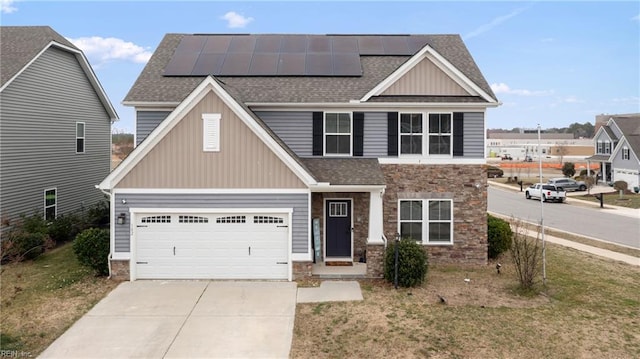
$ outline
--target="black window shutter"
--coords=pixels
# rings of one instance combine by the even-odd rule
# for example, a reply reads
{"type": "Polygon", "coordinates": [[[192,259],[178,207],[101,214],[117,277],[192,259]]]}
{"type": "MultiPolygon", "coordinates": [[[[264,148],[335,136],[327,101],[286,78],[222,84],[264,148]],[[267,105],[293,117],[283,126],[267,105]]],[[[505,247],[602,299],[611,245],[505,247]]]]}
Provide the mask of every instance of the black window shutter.
{"type": "Polygon", "coordinates": [[[453,115],[453,156],[464,156],[464,140],[463,136],[464,130],[464,114],[460,112],[454,112],[453,115]]]}
{"type": "Polygon", "coordinates": [[[353,156],[363,156],[363,151],[364,129],[364,112],[354,112],[353,115],[353,156]]]}
{"type": "Polygon", "coordinates": [[[398,112],[389,112],[388,115],[388,156],[398,156],[398,112]]]}
{"type": "Polygon", "coordinates": [[[315,156],[323,156],[323,133],[324,129],[323,122],[323,112],[313,112],[313,123],[312,128],[313,132],[312,139],[312,154],[315,156]]]}

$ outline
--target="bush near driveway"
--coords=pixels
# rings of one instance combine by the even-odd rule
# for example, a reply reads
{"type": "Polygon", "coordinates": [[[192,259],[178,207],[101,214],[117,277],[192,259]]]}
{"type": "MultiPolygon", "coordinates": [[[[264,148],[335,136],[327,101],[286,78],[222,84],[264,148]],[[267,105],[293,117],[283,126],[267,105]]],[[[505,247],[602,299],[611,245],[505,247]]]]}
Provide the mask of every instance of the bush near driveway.
{"type": "Polygon", "coordinates": [[[496,258],[501,254],[507,251],[511,246],[512,231],[509,222],[500,218],[495,217],[489,214],[487,218],[488,232],[488,257],[492,259],[496,258]]]}
{"type": "Polygon", "coordinates": [[[98,276],[105,276],[109,274],[108,261],[108,257],[110,250],[110,240],[109,231],[105,229],[93,228],[84,231],[77,236],[73,243],[73,249],[78,258],[78,261],[83,265],[92,268],[98,276]]]}
{"type": "Polygon", "coordinates": [[[404,237],[401,241],[392,243],[387,249],[385,253],[384,272],[384,278],[393,283],[395,278],[395,249],[398,245],[398,284],[403,287],[413,287],[423,283],[427,272],[427,259],[425,251],[422,245],[411,239],[404,237]]]}

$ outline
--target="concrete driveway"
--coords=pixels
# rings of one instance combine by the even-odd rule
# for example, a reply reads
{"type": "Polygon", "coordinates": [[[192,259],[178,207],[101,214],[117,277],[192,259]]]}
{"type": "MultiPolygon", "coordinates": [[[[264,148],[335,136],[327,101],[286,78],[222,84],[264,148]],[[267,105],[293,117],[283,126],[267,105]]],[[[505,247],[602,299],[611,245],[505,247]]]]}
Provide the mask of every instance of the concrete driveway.
{"type": "Polygon", "coordinates": [[[288,358],[290,350],[296,303],[296,282],[160,281],[136,281],[122,283],[42,353],[41,358],[273,358],[288,358]]]}

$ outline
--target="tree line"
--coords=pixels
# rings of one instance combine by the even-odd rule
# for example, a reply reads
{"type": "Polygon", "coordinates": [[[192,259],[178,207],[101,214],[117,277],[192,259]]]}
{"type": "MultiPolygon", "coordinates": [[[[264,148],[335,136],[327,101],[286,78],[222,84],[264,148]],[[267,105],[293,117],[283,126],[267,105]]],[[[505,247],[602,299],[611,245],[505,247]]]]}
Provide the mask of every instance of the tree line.
{"type": "MultiPolygon", "coordinates": [[[[543,133],[569,133],[573,134],[574,138],[592,138],[595,134],[595,129],[593,124],[589,122],[582,124],[576,122],[571,124],[567,127],[563,127],[559,128],[555,127],[551,128],[543,129],[543,133]]],[[[523,128],[517,127],[509,130],[507,129],[489,129],[488,132],[491,133],[521,133],[526,130],[523,128]]]]}

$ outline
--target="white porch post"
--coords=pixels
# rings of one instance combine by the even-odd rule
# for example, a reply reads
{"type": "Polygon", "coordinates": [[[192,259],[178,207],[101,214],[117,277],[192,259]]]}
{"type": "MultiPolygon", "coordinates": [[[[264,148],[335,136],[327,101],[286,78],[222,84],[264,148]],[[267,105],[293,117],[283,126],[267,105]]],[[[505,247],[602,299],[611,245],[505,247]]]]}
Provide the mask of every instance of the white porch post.
{"type": "Polygon", "coordinates": [[[374,190],[370,192],[369,224],[369,233],[368,240],[367,244],[385,244],[382,238],[383,232],[383,202],[382,198],[383,194],[383,190],[374,190]]]}

